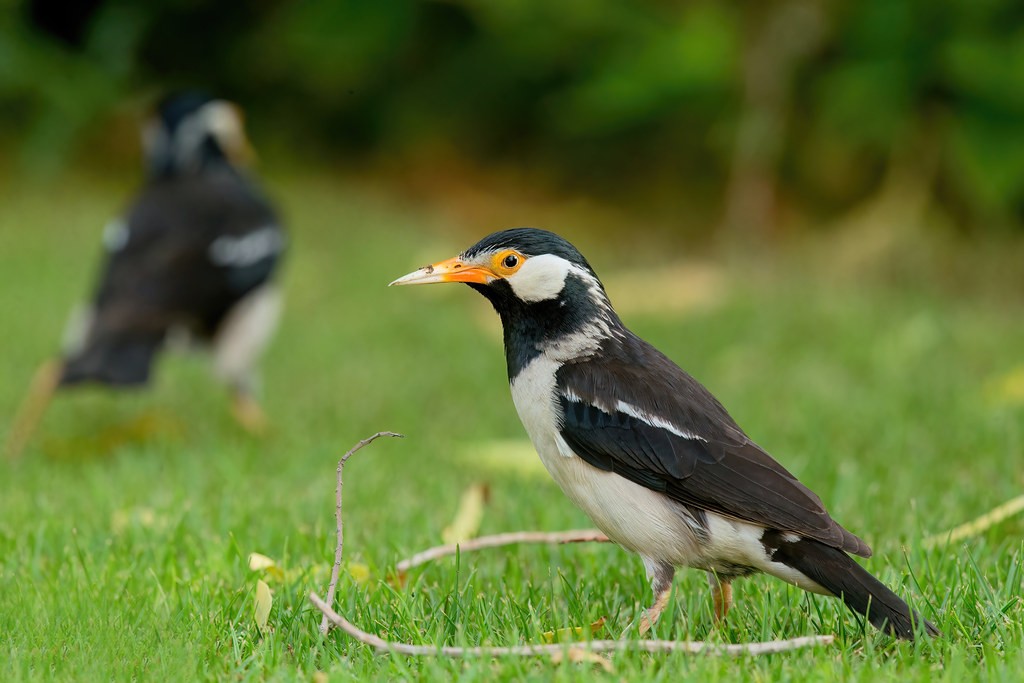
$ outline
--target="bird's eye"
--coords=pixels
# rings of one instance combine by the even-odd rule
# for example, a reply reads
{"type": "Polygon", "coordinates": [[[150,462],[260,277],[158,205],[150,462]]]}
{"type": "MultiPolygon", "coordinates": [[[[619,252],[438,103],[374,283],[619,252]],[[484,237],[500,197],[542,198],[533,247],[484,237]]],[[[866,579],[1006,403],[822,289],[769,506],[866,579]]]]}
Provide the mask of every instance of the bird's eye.
{"type": "Polygon", "coordinates": [[[490,266],[495,273],[502,277],[507,277],[517,272],[525,260],[525,257],[513,249],[505,249],[496,253],[491,256],[490,266]]]}

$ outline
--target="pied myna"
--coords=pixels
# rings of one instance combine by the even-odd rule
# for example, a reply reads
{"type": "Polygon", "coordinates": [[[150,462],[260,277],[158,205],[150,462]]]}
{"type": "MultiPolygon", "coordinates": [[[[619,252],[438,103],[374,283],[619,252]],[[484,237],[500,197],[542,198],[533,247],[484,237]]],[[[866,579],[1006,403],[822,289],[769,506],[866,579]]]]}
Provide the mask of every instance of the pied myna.
{"type": "Polygon", "coordinates": [[[601,281],[579,251],[558,235],[538,229],[513,229],[492,234],[454,258],[432,264],[394,281],[394,285],[463,282],[487,297],[501,318],[508,372],[514,404],[540,458],[561,489],[611,540],[641,556],[654,592],[654,602],[640,620],[640,631],[647,631],[666,606],[676,567],[693,567],[707,571],[718,618],[724,618],[732,602],[731,581],[761,571],[812,592],[840,597],[850,609],[865,615],[872,624],[902,638],[913,639],[917,628],[935,636],[939,631],[849,556],[870,557],[868,544],[832,520],[819,498],[751,440],[709,391],[659,351],[627,329],[613,309],[601,281]]]}
{"type": "Polygon", "coordinates": [[[234,415],[246,428],[258,432],[264,424],[263,413],[254,398],[254,367],[277,323],[282,301],[273,277],[287,242],[274,208],[242,167],[251,154],[239,109],[231,103],[191,91],[164,98],[142,130],[148,174],[143,188],[123,217],[110,223],[104,232],[102,272],[92,301],[71,317],[61,360],[43,367],[12,431],[9,449],[14,453],[23,446],[54,388],[94,383],[114,387],[138,387],[148,384],[155,358],[170,339],[182,339],[212,349],[214,374],[232,391],[234,415]]]}

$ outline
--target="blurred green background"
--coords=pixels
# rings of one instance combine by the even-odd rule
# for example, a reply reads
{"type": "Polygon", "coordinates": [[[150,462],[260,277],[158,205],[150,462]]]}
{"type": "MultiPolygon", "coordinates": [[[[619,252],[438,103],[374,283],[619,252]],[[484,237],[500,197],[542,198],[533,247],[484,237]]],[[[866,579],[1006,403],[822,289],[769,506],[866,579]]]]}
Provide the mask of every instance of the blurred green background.
{"type": "Polygon", "coordinates": [[[415,196],[464,198],[469,187],[505,198],[570,196],[624,209],[653,230],[772,239],[789,231],[827,230],[860,207],[898,198],[899,220],[969,235],[1020,230],[1024,220],[1024,5],[1013,0],[903,0],[625,3],[611,0],[290,1],[110,0],[3,0],[0,22],[0,145],[9,171],[49,175],[71,163],[112,168],[136,164],[135,127],[147,104],[167,87],[200,86],[244,104],[264,158],[368,174],[415,196]]]}
{"type": "Polygon", "coordinates": [[[325,680],[576,680],[589,673],[601,680],[1017,680],[1024,665],[1024,523],[1018,515],[951,547],[921,542],[1021,494],[1024,396],[1024,3],[1007,0],[874,0],[817,2],[409,1],[0,0],[0,437],[38,363],[57,349],[67,310],[90,292],[102,226],[128,202],[141,180],[138,125],[155,99],[170,88],[199,87],[242,104],[268,192],[282,210],[292,241],[284,274],[286,315],[264,365],[270,436],[252,440],[231,424],[222,392],[192,358],[167,358],[151,393],[69,392],[55,401],[22,460],[0,466],[0,634],[3,680],[325,680]],[[712,388],[750,434],[822,496],[836,518],[876,548],[868,567],[941,627],[948,637],[910,646],[865,629],[837,601],[812,598],[769,578],[745,581],[728,624],[715,627],[702,574],[683,571],[663,636],[733,642],[821,633],[840,635],[833,649],[749,660],[621,655],[615,673],[552,667],[547,661],[420,660],[380,657],[340,636],[320,640],[307,592],[323,590],[334,545],[334,463],[355,440],[384,428],[410,437],[375,445],[346,469],[346,557],[373,570],[369,580],[343,574],[339,603],[360,625],[396,639],[437,644],[536,643],[547,630],[609,618],[607,637],[623,632],[649,596],[639,561],[612,547],[518,549],[429,566],[398,590],[383,580],[396,561],[439,541],[464,489],[483,480],[492,491],[480,533],[589,526],[541,468],[509,401],[498,321],[485,301],[463,288],[386,289],[387,282],[424,263],[450,256],[493,230],[516,225],[552,228],[575,242],[595,266],[625,322],[712,388]],[[268,629],[253,622],[253,599],[258,577],[275,592],[268,629]],[[286,569],[279,578],[249,571],[249,552],[270,555],[286,569]]]}

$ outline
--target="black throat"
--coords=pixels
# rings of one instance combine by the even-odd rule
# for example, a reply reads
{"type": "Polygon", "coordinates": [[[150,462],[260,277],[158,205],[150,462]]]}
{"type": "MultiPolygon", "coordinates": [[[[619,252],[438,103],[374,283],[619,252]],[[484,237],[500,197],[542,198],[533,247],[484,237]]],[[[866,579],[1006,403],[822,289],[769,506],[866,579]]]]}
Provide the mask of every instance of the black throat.
{"type": "Polygon", "coordinates": [[[520,300],[506,280],[497,280],[487,285],[470,283],[471,287],[482,294],[491,302],[502,322],[508,378],[511,383],[527,364],[543,353],[544,347],[560,339],[581,331],[589,324],[602,317],[606,318],[611,325],[621,324],[611,311],[600,306],[591,298],[588,284],[576,274],[568,273],[564,288],[556,298],[535,302],[527,302],[520,300]]]}

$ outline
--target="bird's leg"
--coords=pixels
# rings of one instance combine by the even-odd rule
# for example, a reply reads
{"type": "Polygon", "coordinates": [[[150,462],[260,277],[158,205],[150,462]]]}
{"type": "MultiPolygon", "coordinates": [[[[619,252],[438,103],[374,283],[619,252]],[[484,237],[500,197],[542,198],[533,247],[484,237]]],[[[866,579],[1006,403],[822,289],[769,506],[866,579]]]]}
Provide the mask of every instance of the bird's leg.
{"type": "Polygon", "coordinates": [[[255,436],[264,436],[268,429],[268,421],[266,415],[257,399],[258,379],[251,370],[247,370],[227,379],[227,383],[231,393],[231,411],[234,418],[244,430],[255,436]]]}
{"type": "Polygon", "coordinates": [[[251,392],[239,387],[232,387],[232,414],[236,421],[249,433],[258,436],[266,434],[268,427],[268,421],[265,413],[259,403],[251,392]]]}
{"type": "Polygon", "coordinates": [[[647,558],[643,558],[644,565],[654,594],[654,602],[650,607],[644,610],[639,621],[638,630],[640,635],[647,633],[657,621],[667,605],[670,597],[675,568],[669,563],[661,562],[647,558]]]}
{"type": "Polygon", "coordinates": [[[7,457],[11,459],[17,458],[30,439],[43,415],[59,383],[62,371],[62,363],[58,360],[50,360],[42,364],[37,370],[30,384],[29,389],[13,421],[4,450],[7,457]]]}
{"type": "Polygon", "coordinates": [[[256,367],[263,350],[276,325],[281,309],[281,294],[274,285],[265,284],[252,291],[233,306],[220,326],[213,341],[213,368],[215,375],[232,390],[232,413],[238,423],[249,432],[255,435],[263,435],[267,430],[267,418],[255,397],[259,395],[256,367]]]}
{"type": "Polygon", "coordinates": [[[723,623],[733,603],[733,599],[731,582],[722,578],[712,571],[707,572],[709,585],[712,593],[714,606],[714,615],[716,623],[723,623]]]}

